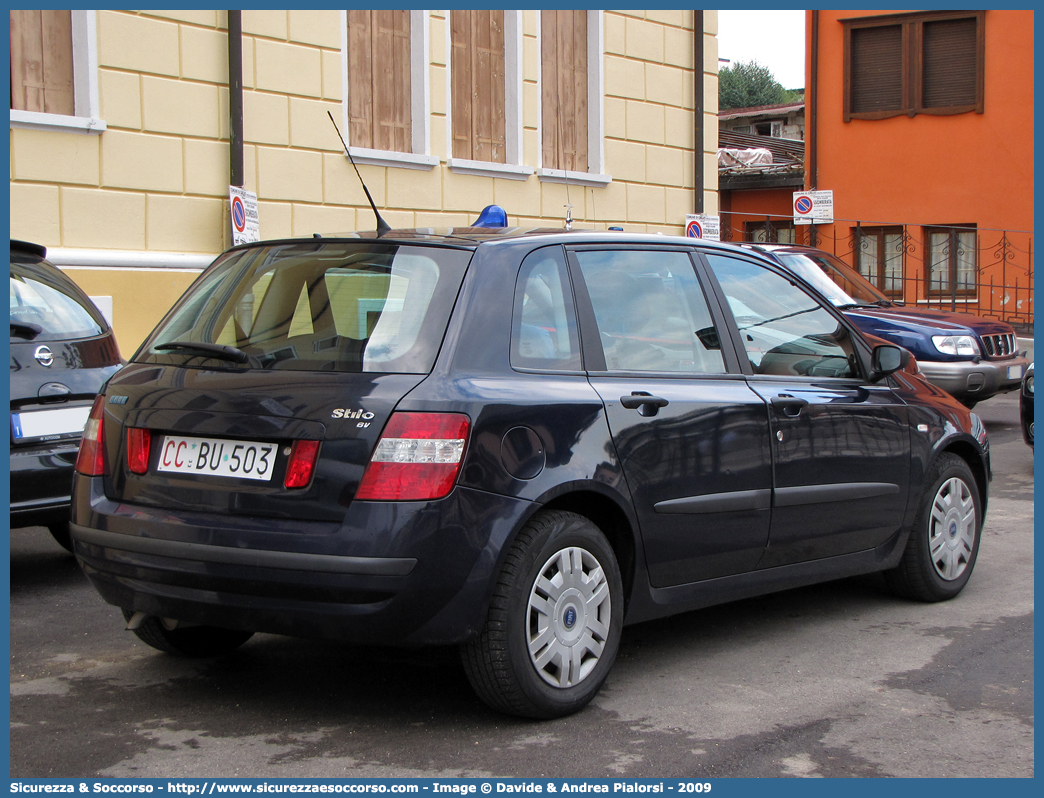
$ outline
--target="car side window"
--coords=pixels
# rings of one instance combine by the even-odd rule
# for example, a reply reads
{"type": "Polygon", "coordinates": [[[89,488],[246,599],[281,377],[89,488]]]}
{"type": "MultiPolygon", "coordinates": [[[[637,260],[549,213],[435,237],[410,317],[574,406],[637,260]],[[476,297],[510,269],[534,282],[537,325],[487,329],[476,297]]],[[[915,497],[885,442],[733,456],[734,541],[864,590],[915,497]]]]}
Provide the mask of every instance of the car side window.
{"type": "Polygon", "coordinates": [[[722,289],[734,318],[754,374],[797,376],[814,378],[833,377],[844,378],[858,376],[859,371],[852,341],[847,329],[812,296],[786,278],[756,263],[709,253],[704,254],[722,289]]]}
{"type": "Polygon", "coordinates": [[[523,261],[516,284],[512,322],[511,365],[515,367],[572,371],[582,370],[574,302],[569,285],[564,257],[561,247],[546,247],[530,253],[523,261]]]}
{"type": "Polygon", "coordinates": [[[725,372],[719,337],[687,252],[646,250],[578,251],[576,257],[591,300],[608,371],[648,371],[702,374],[725,372]]]}

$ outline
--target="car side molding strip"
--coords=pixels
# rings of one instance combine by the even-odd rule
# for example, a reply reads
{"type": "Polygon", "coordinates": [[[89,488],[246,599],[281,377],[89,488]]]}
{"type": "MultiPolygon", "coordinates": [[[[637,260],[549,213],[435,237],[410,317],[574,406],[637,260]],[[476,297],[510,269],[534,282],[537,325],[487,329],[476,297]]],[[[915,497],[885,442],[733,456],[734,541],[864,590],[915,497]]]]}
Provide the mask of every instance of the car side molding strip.
{"type": "Polygon", "coordinates": [[[290,570],[373,576],[405,576],[411,573],[417,562],[416,558],[377,558],[247,549],[155,539],[81,527],[77,525],[71,525],[73,541],[119,550],[205,562],[286,569],[290,570]]]}
{"type": "Polygon", "coordinates": [[[859,482],[777,488],[775,492],[774,507],[784,507],[855,500],[895,494],[901,490],[898,484],[887,483],[859,482]]]}
{"type": "Polygon", "coordinates": [[[660,501],[654,505],[654,512],[668,514],[700,514],[770,509],[772,492],[769,488],[757,490],[737,491],[660,501]]]}
{"type": "Polygon", "coordinates": [[[784,507],[855,500],[895,494],[900,490],[899,485],[892,483],[879,483],[861,482],[776,488],[773,503],[773,490],[766,489],[720,493],[666,500],[654,504],[654,510],[659,514],[702,514],[770,509],[771,506],[784,507]]]}

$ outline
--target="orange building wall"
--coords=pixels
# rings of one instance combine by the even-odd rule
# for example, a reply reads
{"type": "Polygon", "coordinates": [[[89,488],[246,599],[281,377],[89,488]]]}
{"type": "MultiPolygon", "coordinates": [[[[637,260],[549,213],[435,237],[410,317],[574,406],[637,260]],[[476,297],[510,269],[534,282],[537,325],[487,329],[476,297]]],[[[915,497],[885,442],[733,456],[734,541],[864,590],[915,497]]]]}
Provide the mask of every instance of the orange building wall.
{"type": "MultiPolygon", "coordinates": [[[[923,115],[843,122],[843,29],[839,19],[893,13],[882,11],[819,11],[818,139],[818,189],[833,188],[837,218],[868,219],[942,224],[975,221],[982,227],[1031,230],[1033,221],[1033,11],[992,10],[985,13],[985,112],[943,116],[923,115]]],[[[806,66],[807,84],[812,80],[810,53],[806,66]]]]}
{"type": "Polygon", "coordinates": [[[721,223],[723,240],[737,242],[745,240],[743,232],[747,222],[764,223],[767,215],[775,222],[786,221],[793,218],[792,202],[793,193],[800,188],[785,189],[773,189],[726,191],[721,191],[721,223]],[[731,237],[726,239],[725,232],[726,224],[731,228],[731,237]]]}
{"type": "MultiPolygon", "coordinates": [[[[809,186],[834,191],[835,218],[882,224],[933,225],[976,224],[980,231],[980,247],[989,247],[1006,231],[1020,249],[1032,248],[1034,164],[1033,11],[1024,10],[989,10],[985,12],[984,112],[942,116],[922,114],[877,120],[843,121],[844,40],[841,19],[895,13],[894,11],[819,11],[818,76],[812,76],[812,11],[806,12],[806,88],[817,78],[817,175],[808,175],[809,186]]],[[[841,251],[854,223],[835,224],[836,230],[820,229],[829,236],[836,236],[841,251]]],[[[1000,263],[990,264],[984,254],[979,260],[982,270],[1000,272],[1000,263]]],[[[1032,277],[1032,258],[1025,254],[1020,259],[1032,277]]],[[[917,228],[909,229],[918,240],[924,234],[917,228]]]]}

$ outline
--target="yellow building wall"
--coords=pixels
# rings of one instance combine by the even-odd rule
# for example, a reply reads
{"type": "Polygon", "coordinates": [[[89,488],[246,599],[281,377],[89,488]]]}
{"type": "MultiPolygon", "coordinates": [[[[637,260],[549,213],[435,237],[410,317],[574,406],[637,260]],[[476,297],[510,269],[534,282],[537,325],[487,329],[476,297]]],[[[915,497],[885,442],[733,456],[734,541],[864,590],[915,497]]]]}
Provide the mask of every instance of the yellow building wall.
{"type": "MultiPolygon", "coordinates": [[[[62,250],[110,250],[214,256],[229,246],[227,37],[225,11],[98,11],[96,18],[100,114],[108,129],[98,135],[11,127],[11,235],[62,250]]],[[[429,12],[430,144],[441,164],[428,170],[359,165],[372,196],[391,227],[467,225],[490,202],[506,207],[511,225],[562,226],[567,201],[578,227],[622,226],[630,230],[679,234],[695,206],[694,157],[705,158],[704,212],[716,213],[717,13],[704,11],[704,63],[697,77],[693,62],[693,11],[607,11],[603,14],[605,171],[613,182],[596,188],[541,181],[535,174],[523,180],[453,173],[447,166],[447,11],[429,12]],[[703,79],[706,93],[701,154],[695,154],[694,82],[703,79]]],[[[326,112],[341,120],[342,70],[340,11],[243,11],[245,188],[258,194],[262,238],[369,229],[375,222],[326,112]]],[[[86,268],[62,266],[91,295],[113,296],[114,328],[124,355],[131,353],[195,276],[192,271],[140,267],[86,268]]],[[[522,163],[539,167],[539,14],[526,10],[522,14],[522,163]]]]}
{"type": "Polygon", "coordinates": [[[197,270],[164,268],[155,269],[122,268],[110,269],[66,266],[61,269],[90,296],[111,296],[113,300],[113,328],[123,358],[129,358],[166,312],[201,273],[197,270]]]}

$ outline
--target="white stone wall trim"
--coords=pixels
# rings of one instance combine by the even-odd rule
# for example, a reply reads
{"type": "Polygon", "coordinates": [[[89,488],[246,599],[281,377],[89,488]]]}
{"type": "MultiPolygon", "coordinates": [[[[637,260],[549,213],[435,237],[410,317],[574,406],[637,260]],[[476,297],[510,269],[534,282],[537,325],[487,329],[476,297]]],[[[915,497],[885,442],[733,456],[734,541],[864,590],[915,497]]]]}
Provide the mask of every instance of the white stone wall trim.
{"type": "Polygon", "coordinates": [[[218,254],[205,254],[119,250],[83,249],[49,247],[47,251],[47,259],[56,266],[67,267],[122,268],[145,268],[202,270],[213,262],[218,254]]]}
{"type": "Polygon", "coordinates": [[[603,187],[612,182],[612,176],[610,175],[545,168],[540,168],[535,171],[541,182],[565,183],[590,187],[603,187]]]}
{"type": "Polygon", "coordinates": [[[512,164],[502,164],[493,162],[477,161],[464,159],[450,158],[446,162],[452,173],[467,174],[495,178],[503,178],[519,180],[525,180],[534,173],[534,168],[512,164]]]}
{"type": "Polygon", "coordinates": [[[102,120],[97,118],[71,116],[39,112],[32,112],[11,109],[10,114],[10,127],[28,129],[72,132],[88,134],[99,134],[107,129],[106,123],[102,120]]]}
{"type": "Polygon", "coordinates": [[[425,170],[430,170],[439,164],[439,158],[429,155],[421,155],[354,147],[350,147],[351,156],[357,164],[391,167],[398,167],[425,170]]]}

